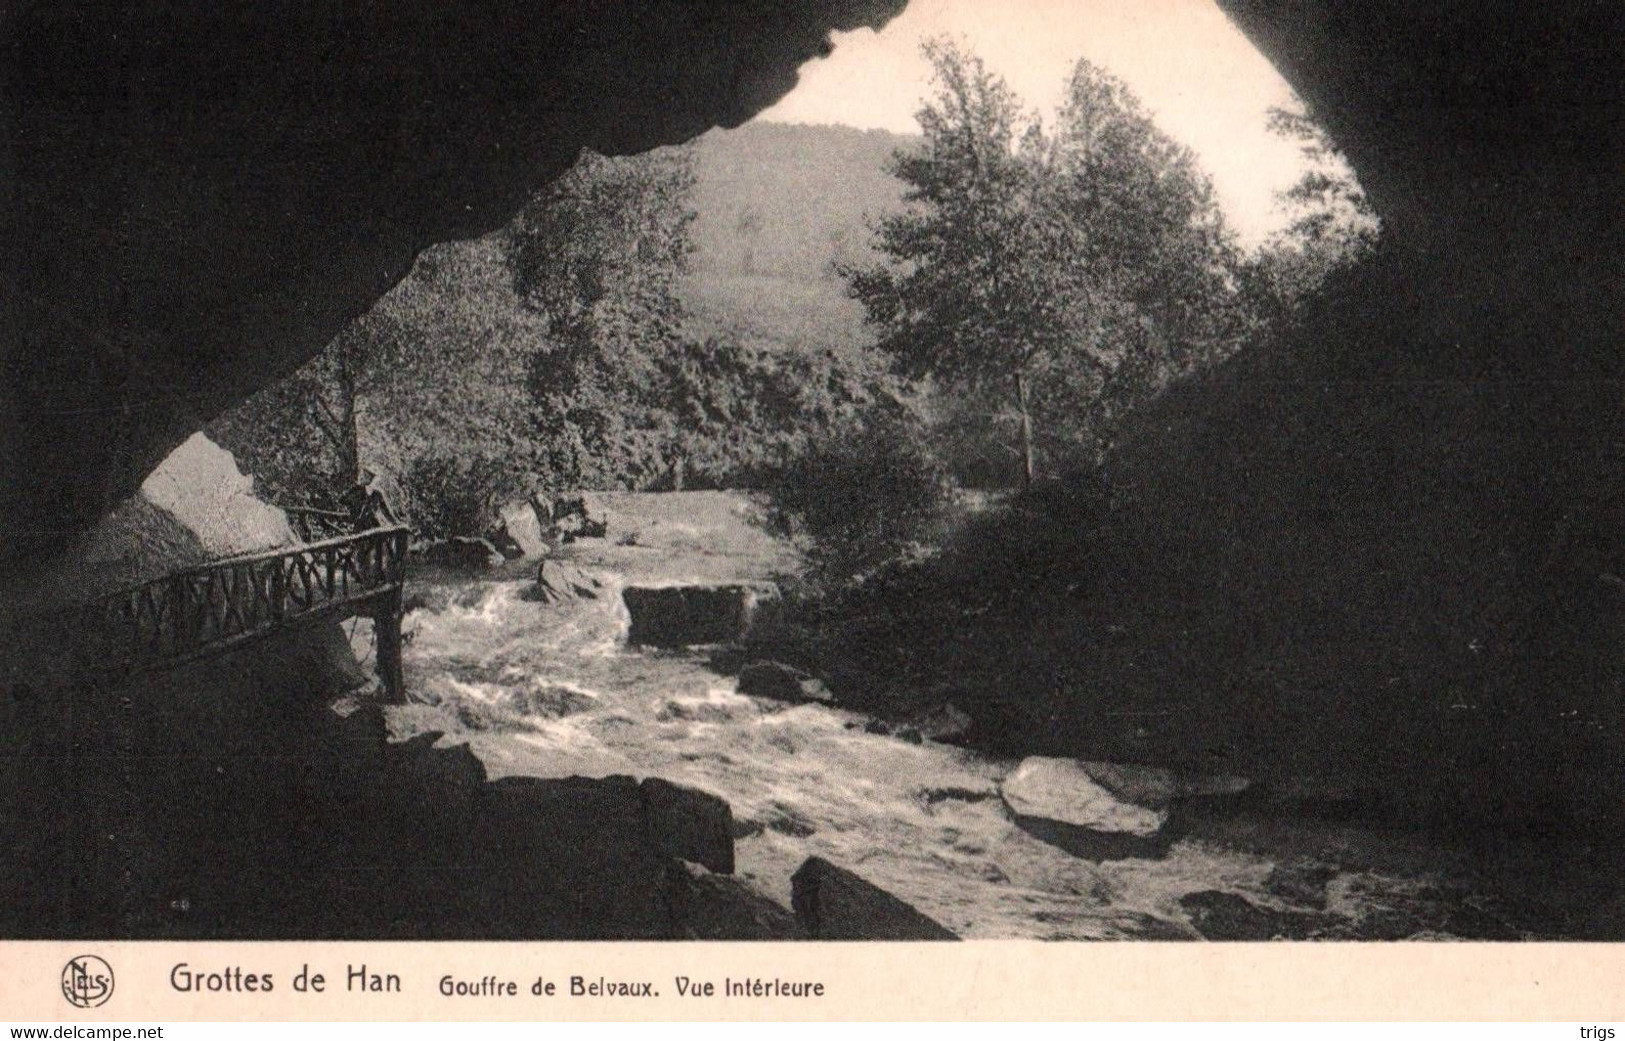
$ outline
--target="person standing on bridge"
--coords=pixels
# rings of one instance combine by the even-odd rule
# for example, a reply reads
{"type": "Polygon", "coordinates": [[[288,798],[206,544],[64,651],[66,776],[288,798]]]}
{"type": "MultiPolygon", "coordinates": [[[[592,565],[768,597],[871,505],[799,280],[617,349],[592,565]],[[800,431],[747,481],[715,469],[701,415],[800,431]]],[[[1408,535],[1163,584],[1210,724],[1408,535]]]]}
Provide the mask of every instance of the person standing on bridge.
{"type": "Polygon", "coordinates": [[[354,532],[398,524],[398,518],[378,484],[377,475],[369,469],[363,468],[358,475],[359,480],[344,493],[341,502],[350,519],[354,532]]]}

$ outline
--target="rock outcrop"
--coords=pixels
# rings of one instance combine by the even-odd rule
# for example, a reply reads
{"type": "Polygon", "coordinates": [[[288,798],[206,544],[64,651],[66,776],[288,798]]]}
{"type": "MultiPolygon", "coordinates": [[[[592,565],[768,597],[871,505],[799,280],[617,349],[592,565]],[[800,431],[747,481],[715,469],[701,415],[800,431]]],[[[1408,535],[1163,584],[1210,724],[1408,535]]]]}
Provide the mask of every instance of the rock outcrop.
{"type": "Polygon", "coordinates": [[[811,701],[827,703],[833,701],[833,695],[819,679],[798,669],[776,662],[759,660],[748,663],[740,669],[737,681],[737,689],[740,694],[794,704],[811,701]]]}
{"type": "MultiPolygon", "coordinates": [[[[299,542],[284,513],[254,496],[252,478],[240,472],[232,456],[199,432],[180,445],[148,476],[139,489],[91,529],[73,540],[66,554],[0,577],[0,627],[9,637],[0,643],[0,690],[15,686],[71,688],[85,681],[85,671],[114,663],[78,660],[81,651],[94,655],[98,634],[79,630],[86,620],[63,621],[63,612],[117,591],[218,559],[282,549],[299,542]]],[[[300,636],[277,644],[308,671],[299,684],[271,691],[270,698],[281,699],[300,689],[330,695],[367,682],[337,624],[310,627],[300,636]]],[[[224,677],[223,685],[240,689],[247,675],[267,668],[271,677],[285,673],[261,652],[220,657],[214,672],[224,677]]],[[[182,699],[202,696],[202,691],[190,690],[182,699]]],[[[201,675],[190,669],[180,675],[201,675]]]]}
{"type": "Polygon", "coordinates": [[[712,794],[653,777],[644,780],[641,785],[646,826],[650,839],[659,850],[670,857],[701,865],[714,873],[731,874],[734,870],[734,821],[731,808],[726,801],[712,794]]]}
{"type": "Polygon", "coordinates": [[[716,644],[743,639],[778,620],[780,603],[778,588],[769,582],[627,587],[621,593],[630,617],[628,641],[631,645],[671,648],[716,644]]]}
{"type": "Polygon", "coordinates": [[[800,866],[792,878],[793,893],[792,902],[796,918],[809,937],[816,940],[957,940],[955,934],[908,904],[857,875],[818,857],[811,857],[800,866]]]}
{"type": "Polygon", "coordinates": [[[603,580],[575,564],[556,560],[543,560],[539,566],[536,585],[525,593],[526,599],[547,603],[561,603],[584,599],[597,599],[606,593],[606,586],[603,580]]]}
{"type": "Polygon", "coordinates": [[[279,549],[298,542],[285,514],[254,496],[252,478],[240,472],[232,456],[199,432],[173,450],[145,479],[135,493],[72,542],[67,553],[42,567],[13,572],[0,585],[0,610],[18,614],[37,613],[81,602],[211,560],[279,549]]]}
{"type": "MultiPolygon", "coordinates": [[[[250,676],[239,713],[202,734],[178,708],[161,716],[104,713],[105,725],[76,734],[77,748],[98,753],[71,760],[59,752],[0,756],[0,884],[12,896],[0,910],[0,935],[17,938],[91,934],[108,938],[643,939],[695,936],[738,939],[795,935],[789,912],[719,874],[697,877],[675,901],[672,878],[691,859],[729,870],[733,861],[731,813],[717,797],[659,780],[507,777],[493,782],[465,744],[442,748],[435,733],[390,744],[377,705],[346,703],[343,716],[292,697],[282,704],[251,699],[264,674],[250,676]]],[[[266,664],[285,662],[290,688],[297,682],[299,661],[277,645],[266,664]]]]}
{"type": "Polygon", "coordinates": [[[1081,857],[1098,860],[1162,856],[1171,840],[1164,830],[1168,820],[1166,800],[1139,802],[1109,789],[1086,764],[1064,759],[1029,757],[1000,783],[1000,795],[1016,823],[1031,834],[1081,857]]]}
{"type": "Polygon", "coordinates": [[[698,865],[675,861],[668,870],[665,893],[677,931],[677,938],[705,940],[806,940],[807,934],[791,911],[744,880],[711,872],[698,865]]]}

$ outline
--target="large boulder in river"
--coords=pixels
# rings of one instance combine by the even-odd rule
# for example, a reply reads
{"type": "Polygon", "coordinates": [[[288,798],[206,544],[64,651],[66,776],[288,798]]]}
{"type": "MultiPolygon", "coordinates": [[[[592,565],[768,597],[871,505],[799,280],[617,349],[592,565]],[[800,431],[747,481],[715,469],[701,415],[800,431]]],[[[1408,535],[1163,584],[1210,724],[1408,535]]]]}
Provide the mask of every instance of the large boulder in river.
{"type": "Polygon", "coordinates": [[[903,901],[853,873],[818,857],[811,857],[801,865],[792,878],[792,904],[797,920],[813,940],[957,940],[957,935],[903,901]]]}
{"type": "Polygon", "coordinates": [[[597,599],[603,594],[605,587],[603,580],[575,564],[550,559],[541,562],[535,587],[525,593],[525,599],[547,603],[558,603],[584,599],[597,599]]]}
{"type": "Polygon", "coordinates": [[[420,557],[424,563],[459,569],[475,570],[500,565],[505,558],[490,541],[483,538],[462,536],[454,536],[445,540],[429,544],[421,550],[420,557]]]}
{"type": "Polygon", "coordinates": [[[631,645],[673,648],[722,643],[743,638],[779,619],[781,595],[773,583],[751,583],[708,584],[626,588],[621,595],[631,617],[628,641],[631,645]]]}
{"type": "Polygon", "coordinates": [[[743,695],[793,703],[814,701],[827,703],[833,701],[833,695],[819,679],[798,669],[772,661],[753,661],[740,670],[737,681],[738,692],[743,695]]]}
{"type": "Polygon", "coordinates": [[[1250,789],[1249,779],[1224,775],[1189,775],[1151,766],[1029,757],[1004,779],[1000,787],[1002,798],[1019,826],[1037,837],[1088,859],[1117,859],[1127,857],[1155,857],[1163,855],[1174,837],[1169,812],[1180,805],[1231,799],[1250,789]]]}
{"type": "MultiPolygon", "coordinates": [[[[1035,836],[1081,857],[1097,860],[1162,856],[1169,843],[1164,831],[1168,818],[1165,798],[1151,798],[1142,803],[1110,789],[1086,764],[1071,760],[1029,756],[999,784],[1001,797],[1018,825],[1035,836]]],[[[1153,794],[1154,784],[1147,784],[1140,795],[1153,794]]]]}

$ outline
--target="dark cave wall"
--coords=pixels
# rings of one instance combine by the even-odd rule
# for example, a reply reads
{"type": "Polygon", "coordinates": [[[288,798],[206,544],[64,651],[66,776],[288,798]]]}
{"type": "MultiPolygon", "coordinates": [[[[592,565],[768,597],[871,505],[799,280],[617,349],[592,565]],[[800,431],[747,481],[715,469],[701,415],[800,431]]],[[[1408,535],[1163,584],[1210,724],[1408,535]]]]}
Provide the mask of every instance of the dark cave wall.
{"type": "Polygon", "coordinates": [[[571,163],[583,146],[614,155],[683,140],[717,124],[736,125],[789,90],[799,65],[822,51],[829,30],[884,22],[903,0],[693,3],[664,0],[459,4],[412,0],[377,5],[305,0],[225,5],[203,2],[84,5],[24,0],[0,12],[3,240],[10,285],[0,309],[5,374],[0,393],[0,464],[11,477],[0,491],[7,559],[50,553],[129,493],[171,448],[226,407],[305,360],[408,271],[416,251],[433,242],[483,233],[507,220],[528,193],[571,163]]]}
{"type": "MultiPolygon", "coordinates": [[[[340,2],[66,4],[55,0],[21,0],[0,12],[0,177],[9,290],[0,301],[0,463],[14,476],[0,491],[7,559],[52,551],[130,492],[172,446],[233,402],[302,362],[402,276],[423,245],[490,230],[584,147],[615,154],[684,139],[716,124],[737,124],[782,94],[831,29],[883,23],[904,0],[440,4],[416,0],[364,7],[340,2]]],[[[1621,8],[1599,0],[1546,4],[1224,0],[1220,3],[1313,105],[1352,157],[1433,316],[1430,353],[1446,378],[1463,370],[1519,377],[1617,380],[1621,66],[1621,8]]]]}
{"type": "MultiPolygon", "coordinates": [[[[1426,311],[1407,356],[1427,355],[1437,377],[1618,380],[1622,370],[1619,254],[1625,231],[1617,217],[1625,175],[1625,62],[1616,44],[1625,28],[1625,8],[1599,0],[1537,5],[1501,0],[1416,4],[1393,0],[1217,1],[1303,96],[1350,158],[1380,214],[1404,279],[1402,301],[1373,296],[1376,312],[1393,303],[1426,311]]],[[[1374,368],[1386,364],[1389,347],[1375,335],[1357,349],[1372,356],[1374,368]]]]}
{"type": "Polygon", "coordinates": [[[1620,272],[1625,226],[1618,218],[1625,164],[1618,5],[1260,3],[1220,1],[1329,124],[1385,220],[1381,253],[1337,279],[1284,335],[1172,390],[1141,413],[1108,467],[1115,502],[1098,586],[1066,639],[1033,649],[1041,674],[1081,688],[1077,718],[1051,728],[1098,753],[1210,768],[1219,762],[1273,783],[1308,778],[1334,789],[1374,788],[1421,814],[1475,812],[1563,826],[1558,812],[1607,812],[1625,781],[1617,738],[1625,724],[1625,396],[1620,272]],[[1157,719],[1126,740],[1107,709],[1157,719]],[[1121,632],[1097,646],[1077,633],[1121,632]]]}

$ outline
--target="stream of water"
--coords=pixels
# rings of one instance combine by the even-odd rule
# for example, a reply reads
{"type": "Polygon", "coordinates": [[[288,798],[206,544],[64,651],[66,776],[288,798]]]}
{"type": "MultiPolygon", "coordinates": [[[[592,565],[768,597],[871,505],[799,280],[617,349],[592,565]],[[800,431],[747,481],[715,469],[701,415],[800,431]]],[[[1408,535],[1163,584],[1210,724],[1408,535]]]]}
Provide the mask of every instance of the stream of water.
{"type": "MultiPolygon", "coordinates": [[[[549,605],[525,599],[531,580],[443,581],[438,607],[409,613],[408,686],[423,703],[392,710],[396,733],[443,730],[447,741],[468,741],[494,776],[659,776],[717,794],[730,802],[737,822],[737,873],[771,897],[788,905],[791,874],[808,855],[821,855],[894,893],[965,937],[1092,938],[1196,936],[1180,897],[1215,890],[1236,894],[1267,910],[1294,911],[1272,876],[1284,859],[1196,838],[1177,842],[1164,859],[1090,863],[1033,837],[1014,824],[998,795],[998,782],[1017,764],[944,744],[916,744],[863,730],[865,717],[819,704],[788,705],[737,694],[734,681],[707,668],[702,654],[639,651],[625,646],[627,619],[611,574],[602,598],[549,605]]],[[[1338,869],[1325,889],[1325,911],[1353,923],[1381,923],[1393,935],[1449,935],[1448,908],[1434,906],[1440,879],[1428,872],[1388,872],[1338,869]]]]}

